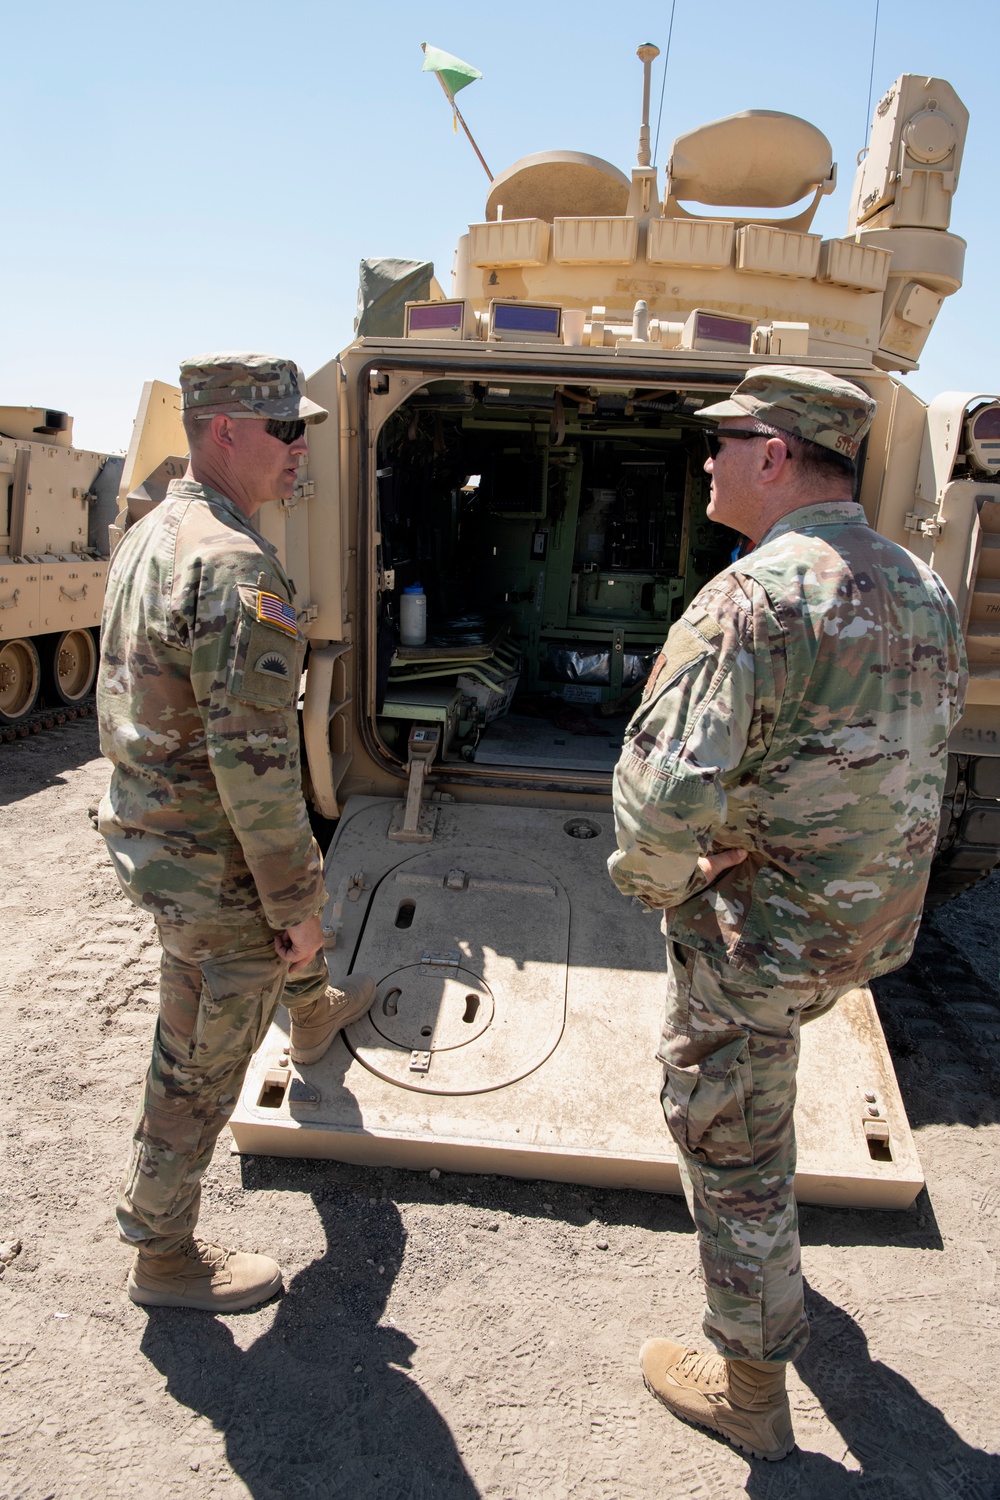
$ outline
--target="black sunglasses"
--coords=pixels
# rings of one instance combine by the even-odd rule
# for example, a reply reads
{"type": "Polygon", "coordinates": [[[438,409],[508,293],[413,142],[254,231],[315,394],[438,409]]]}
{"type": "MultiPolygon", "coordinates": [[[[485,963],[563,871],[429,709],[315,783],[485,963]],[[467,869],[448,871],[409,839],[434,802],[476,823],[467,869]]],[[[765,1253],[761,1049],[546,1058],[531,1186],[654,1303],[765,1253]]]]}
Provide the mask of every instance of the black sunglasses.
{"type": "Polygon", "coordinates": [[[288,420],[268,419],[265,425],[265,429],[268,435],[286,445],[290,445],[299,439],[304,433],[307,423],[301,419],[288,420]]]}
{"type": "MultiPolygon", "coordinates": [[[[781,436],[776,433],[767,432],[749,431],[741,429],[724,429],[712,431],[704,430],[703,435],[708,455],[713,460],[718,456],[723,441],[730,439],[746,441],[781,436]]],[[[787,455],[790,459],[792,455],[789,449],[787,455]]]]}

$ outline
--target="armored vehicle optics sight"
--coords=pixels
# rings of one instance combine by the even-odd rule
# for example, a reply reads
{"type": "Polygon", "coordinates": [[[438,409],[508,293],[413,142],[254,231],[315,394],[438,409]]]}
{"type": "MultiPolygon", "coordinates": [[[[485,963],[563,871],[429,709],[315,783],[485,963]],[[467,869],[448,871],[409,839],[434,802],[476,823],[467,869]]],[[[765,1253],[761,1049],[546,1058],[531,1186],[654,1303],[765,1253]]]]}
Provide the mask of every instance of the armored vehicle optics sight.
{"type": "Polygon", "coordinates": [[[754,322],[750,319],[736,318],[706,310],[696,309],[687,320],[681,340],[681,347],[699,350],[737,351],[750,351],[754,333],[754,322]]]}
{"type": "Polygon", "coordinates": [[[557,306],[516,302],[502,302],[495,299],[490,303],[489,318],[489,338],[495,340],[543,342],[558,342],[561,337],[561,308],[557,306]]]}
{"type": "Polygon", "coordinates": [[[461,339],[466,337],[467,305],[463,299],[440,302],[410,302],[406,303],[404,337],[431,337],[435,339],[461,339]]]}
{"type": "Polygon", "coordinates": [[[975,467],[984,472],[1000,471],[1000,403],[992,403],[973,415],[968,421],[968,453],[975,467]]]}

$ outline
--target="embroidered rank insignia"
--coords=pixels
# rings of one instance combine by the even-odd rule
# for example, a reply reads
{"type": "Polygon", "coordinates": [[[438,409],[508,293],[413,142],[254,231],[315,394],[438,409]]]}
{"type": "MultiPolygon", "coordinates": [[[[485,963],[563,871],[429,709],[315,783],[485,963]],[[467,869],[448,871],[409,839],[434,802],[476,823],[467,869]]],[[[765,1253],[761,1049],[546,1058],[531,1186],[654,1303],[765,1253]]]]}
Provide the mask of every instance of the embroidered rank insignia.
{"type": "Polygon", "coordinates": [[[258,596],[257,616],[258,620],[277,626],[293,635],[298,635],[296,616],[293,608],[275,595],[261,590],[258,596]]]}

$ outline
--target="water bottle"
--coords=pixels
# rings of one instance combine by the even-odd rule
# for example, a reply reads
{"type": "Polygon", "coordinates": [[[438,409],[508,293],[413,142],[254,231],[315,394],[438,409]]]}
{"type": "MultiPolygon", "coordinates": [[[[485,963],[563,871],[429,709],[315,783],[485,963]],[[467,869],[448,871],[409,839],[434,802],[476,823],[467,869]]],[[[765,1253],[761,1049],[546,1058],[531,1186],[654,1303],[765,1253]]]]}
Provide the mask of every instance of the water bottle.
{"type": "Polygon", "coordinates": [[[426,641],[426,598],[420,582],[405,586],[402,592],[400,604],[400,638],[402,646],[423,646],[426,641]]]}

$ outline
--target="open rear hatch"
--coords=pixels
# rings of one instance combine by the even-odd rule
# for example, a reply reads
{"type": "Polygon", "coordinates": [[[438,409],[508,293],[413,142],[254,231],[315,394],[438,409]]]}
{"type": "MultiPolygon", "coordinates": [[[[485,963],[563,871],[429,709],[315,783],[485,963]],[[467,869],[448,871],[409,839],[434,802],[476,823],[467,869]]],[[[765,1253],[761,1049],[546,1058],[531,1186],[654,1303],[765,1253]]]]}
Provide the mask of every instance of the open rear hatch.
{"type": "Polygon", "coordinates": [[[454,378],[407,377],[408,398],[400,402],[401,376],[381,368],[363,385],[362,418],[370,475],[362,479],[374,547],[361,617],[369,663],[365,746],[376,761],[396,770],[407,761],[410,730],[420,724],[440,727],[439,767],[461,786],[518,785],[607,793],[629,713],[671,623],[706,580],[727,563],[739,538],[707,520],[704,427],[692,413],[709,398],[702,392],[612,380],[594,386],[569,379],[514,379],[502,369],[454,378]],[[427,640],[406,645],[401,628],[404,590],[420,585],[427,600],[427,640]]]}

